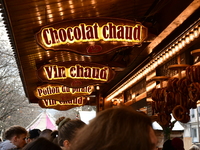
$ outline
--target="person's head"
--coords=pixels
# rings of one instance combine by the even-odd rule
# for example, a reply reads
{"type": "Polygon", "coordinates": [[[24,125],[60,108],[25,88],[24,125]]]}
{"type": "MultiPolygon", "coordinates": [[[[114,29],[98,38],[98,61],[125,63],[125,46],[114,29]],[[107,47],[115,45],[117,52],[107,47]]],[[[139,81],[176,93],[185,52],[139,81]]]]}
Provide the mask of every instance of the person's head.
{"type": "Polygon", "coordinates": [[[40,137],[35,140],[27,144],[22,150],[62,150],[59,146],[53,143],[47,139],[43,137],[40,137]]]}
{"type": "Polygon", "coordinates": [[[174,149],[172,145],[172,140],[166,140],[163,145],[163,149],[161,150],[174,150],[174,149]]]}
{"type": "Polygon", "coordinates": [[[101,149],[112,150],[152,150],[156,149],[157,139],[153,130],[152,126],[152,122],[150,118],[146,114],[138,112],[129,107],[121,106],[122,107],[110,108],[105,110],[98,113],[96,117],[90,121],[89,125],[86,126],[78,132],[75,138],[72,143],[71,150],[103,150],[101,149]]]}
{"type": "Polygon", "coordinates": [[[51,135],[52,139],[52,142],[58,145],[58,130],[53,130],[55,131],[52,131],[51,135]]]}
{"type": "Polygon", "coordinates": [[[20,126],[15,126],[17,125],[13,126],[12,126],[5,131],[5,135],[4,135],[6,140],[10,140],[16,147],[17,145],[17,148],[21,148],[24,147],[24,146],[26,143],[27,132],[26,129],[20,126]]]}
{"type": "Polygon", "coordinates": [[[85,123],[83,121],[79,120],[72,120],[68,118],[63,117],[59,118],[56,122],[56,123],[58,126],[58,144],[64,149],[69,149],[69,148],[71,144],[71,142],[75,136],[75,135],[77,131],[78,130],[85,126],[85,123]]]}
{"type": "Polygon", "coordinates": [[[29,131],[28,134],[27,143],[28,143],[34,140],[39,137],[39,136],[41,132],[41,130],[39,129],[33,129],[29,131]]]}
{"type": "Polygon", "coordinates": [[[51,141],[52,139],[51,135],[52,131],[51,129],[44,129],[43,132],[42,130],[39,136],[39,137],[43,137],[51,141]]]}
{"type": "Polygon", "coordinates": [[[173,138],[172,141],[172,145],[174,148],[174,150],[184,150],[184,144],[182,139],[175,137],[177,138],[173,138]]]}
{"type": "Polygon", "coordinates": [[[200,150],[200,149],[197,145],[193,144],[189,149],[190,150],[200,150]]]}

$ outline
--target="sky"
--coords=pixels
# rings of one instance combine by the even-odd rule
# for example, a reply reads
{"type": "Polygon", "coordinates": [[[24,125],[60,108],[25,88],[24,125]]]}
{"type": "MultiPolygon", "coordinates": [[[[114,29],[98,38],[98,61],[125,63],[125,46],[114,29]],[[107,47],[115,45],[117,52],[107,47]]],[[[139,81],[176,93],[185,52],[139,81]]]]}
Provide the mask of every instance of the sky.
{"type": "Polygon", "coordinates": [[[3,20],[1,12],[0,15],[0,40],[8,40],[8,37],[5,26],[3,20]]]}

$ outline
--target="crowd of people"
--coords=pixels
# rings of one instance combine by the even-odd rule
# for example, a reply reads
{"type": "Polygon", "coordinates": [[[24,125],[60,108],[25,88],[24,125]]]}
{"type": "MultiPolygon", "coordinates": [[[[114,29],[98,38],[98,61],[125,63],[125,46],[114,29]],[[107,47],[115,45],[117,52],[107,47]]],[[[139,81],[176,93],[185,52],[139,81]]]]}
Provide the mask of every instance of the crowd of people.
{"type": "MultiPolygon", "coordinates": [[[[56,122],[58,129],[54,131],[47,129],[42,130],[38,129],[33,129],[28,131],[24,128],[20,126],[12,126],[6,130],[4,136],[4,140],[0,144],[0,150],[157,150],[157,138],[152,127],[152,122],[151,118],[144,113],[133,110],[131,107],[119,106],[120,107],[110,108],[105,110],[98,113],[96,117],[90,121],[88,125],[78,119],[73,120],[69,118],[65,117],[60,117],[56,122]]],[[[182,140],[178,138],[174,138],[174,139],[166,141],[163,146],[163,150],[184,150],[183,144],[182,140]]],[[[194,145],[189,150],[199,150],[194,145]]]]}

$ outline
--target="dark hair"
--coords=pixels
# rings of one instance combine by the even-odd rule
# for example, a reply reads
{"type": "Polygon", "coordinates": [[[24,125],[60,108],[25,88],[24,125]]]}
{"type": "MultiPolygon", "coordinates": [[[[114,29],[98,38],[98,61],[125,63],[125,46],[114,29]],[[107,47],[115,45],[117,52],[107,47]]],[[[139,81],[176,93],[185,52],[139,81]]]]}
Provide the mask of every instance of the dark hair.
{"type": "Polygon", "coordinates": [[[54,130],[54,132],[53,130],[51,134],[52,140],[51,141],[56,144],[58,145],[58,130],[54,130]]]}
{"type": "Polygon", "coordinates": [[[40,137],[38,138],[32,142],[28,143],[22,150],[62,150],[59,146],[50,141],[43,137],[40,137]]]}
{"type": "Polygon", "coordinates": [[[174,150],[173,146],[172,145],[172,140],[169,139],[165,141],[163,145],[163,149],[161,150],[174,150]]]}
{"type": "Polygon", "coordinates": [[[78,120],[72,120],[68,118],[63,117],[59,118],[56,122],[58,125],[58,143],[60,146],[64,146],[63,145],[64,140],[68,140],[70,143],[71,141],[75,136],[77,129],[83,128],[82,127],[86,124],[82,121],[77,119],[78,120]]]}
{"type": "Polygon", "coordinates": [[[184,144],[182,139],[177,137],[176,137],[172,139],[172,145],[174,148],[174,150],[184,150],[184,144]]]}
{"type": "Polygon", "coordinates": [[[52,131],[51,129],[46,129],[42,130],[39,136],[39,137],[43,137],[51,141],[52,139],[51,135],[52,131]]]}
{"type": "Polygon", "coordinates": [[[22,134],[27,134],[27,133],[26,129],[20,126],[15,125],[13,126],[12,126],[5,131],[5,136],[4,134],[5,138],[6,139],[10,140],[13,136],[20,136],[22,134]]]}
{"type": "Polygon", "coordinates": [[[41,132],[41,130],[39,129],[33,129],[29,131],[29,138],[32,139],[36,139],[38,136],[39,138],[39,136],[41,132]]]}
{"type": "Polygon", "coordinates": [[[146,114],[135,111],[131,108],[126,107],[124,106],[114,108],[110,108],[98,113],[94,119],[90,121],[89,125],[86,126],[78,132],[76,136],[72,142],[71,149],[69,150],[126,150],[151,150],[155,145],[151,142],[150,135],[150,130],[152,127],[152,122],[150,118],[146,114]]]}

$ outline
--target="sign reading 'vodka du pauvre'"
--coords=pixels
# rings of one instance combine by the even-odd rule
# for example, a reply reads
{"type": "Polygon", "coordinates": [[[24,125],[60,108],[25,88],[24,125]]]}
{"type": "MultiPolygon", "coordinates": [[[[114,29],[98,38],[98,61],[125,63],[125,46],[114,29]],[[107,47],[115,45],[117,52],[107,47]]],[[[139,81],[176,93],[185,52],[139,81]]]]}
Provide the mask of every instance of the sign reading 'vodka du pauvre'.
{"type": "Polygon", "coordinates": [[[71,100],[67,101],[59,101],[52,99],[43,99],[38,101],[39,106],[43,108],[46,108],[60,110],[68,110],[72,108],[82,106],[86,104],[87,102],[86,97],[78,97],[71,100]]]}
{"type": "Polygon", "coordinates": [[[45,49],[48,50],[54,50],[56,51],[61,50],[65,50],[75,52],[80,54],[89,55],[97,55],[106,53],[119,47],[130,46],[141,44],[147,37],[148,32],[146,27],[144,27],[141,23],[129,20],[120,19],[112,18],[92,18],[88,19],[76,20],[67,21],[55,24],[49,25],[44,27],[35,35],[37,43],[45,49]]]}
{"type": "Polygon", "coordinates": [[[39,99],[52,99],[60,101],[66,101],[71,100],[77,97],[90,95],[93,92],[94,88],[93,86],[88,86],[80,88],[70,88],[66,86],[57,84],[45,84],[41,86],[38,86],[34,92],[35,96],[39,99]]]}
{"type": "Polygon", "coordinates": [[[64,62],[66,63],[49,64],[41,66],[38,70],[38,75],[41,80],[45,82],[52,83],[56,83],[68,86],[69,87],[84,87],[88,85],[92,85],[97,84],[104,83],[108,82],[112,80],[115,74],[115,73],[112,69],[107,66],[106,66],[99,64],[94,63],[78,62],[64,62]]]}

